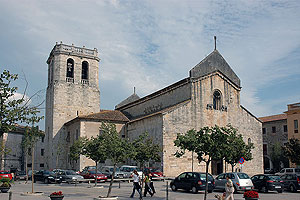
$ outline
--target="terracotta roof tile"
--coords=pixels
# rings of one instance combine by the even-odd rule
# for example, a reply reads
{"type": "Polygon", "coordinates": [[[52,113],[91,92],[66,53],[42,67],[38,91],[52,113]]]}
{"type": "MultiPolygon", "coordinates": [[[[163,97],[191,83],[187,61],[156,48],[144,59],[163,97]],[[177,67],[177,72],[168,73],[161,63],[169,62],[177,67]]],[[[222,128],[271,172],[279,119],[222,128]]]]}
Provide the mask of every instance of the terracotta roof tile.
{"type": "Polygon", "coordinates": [[[285,114],[277,114],[279,115],[275,115],[263,117],[258,118],[263,122],[269,122],[274,121],[287,119],[287,115],[285,114]]]}
{"type": "Polygon", "coordinates": [[[128,122],[129,120],[123,113],[117,110],[101,110],[100,112],[87,115],[81,115],[77,117],[80,119],[91,119],[113,121],[128,122]]]}

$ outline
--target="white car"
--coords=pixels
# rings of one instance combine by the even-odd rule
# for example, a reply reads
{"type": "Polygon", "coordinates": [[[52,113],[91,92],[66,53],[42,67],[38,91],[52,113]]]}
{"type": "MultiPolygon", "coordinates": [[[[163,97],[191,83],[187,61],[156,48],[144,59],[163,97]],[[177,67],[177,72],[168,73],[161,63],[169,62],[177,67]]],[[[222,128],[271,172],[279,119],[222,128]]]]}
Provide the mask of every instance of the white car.
{"type": "Polygon", "coordinates": [[[138,173],[141,178],[143,173],[137,166],[124,165],[120,167],[120,170],[122,173],[123,171],[127,179],[128,178],[129,178],[135,169],[136,170],[137,170],[138,173]]]}
{"type": "Polygon", "coordinates": [[[279,172],[274,174],[281,176],[287,174],[299,174],[300,176],[300,168],[284,168],[279,172]]]}

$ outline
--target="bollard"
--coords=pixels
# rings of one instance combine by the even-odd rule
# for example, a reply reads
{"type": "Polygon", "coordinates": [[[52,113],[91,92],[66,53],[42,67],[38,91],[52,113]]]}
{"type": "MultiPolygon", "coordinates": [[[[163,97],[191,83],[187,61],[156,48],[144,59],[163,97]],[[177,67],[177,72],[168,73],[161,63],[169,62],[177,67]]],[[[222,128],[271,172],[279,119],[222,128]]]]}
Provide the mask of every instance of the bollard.
{"type": "Polygon", "coordinates": [[[168,200],[168,181],[166,181],[166,200],[168,200]]]}
{"type": "Polygon", "coordinates": [[[12,192],[9,192],[9,200],[12,200],[12,192]]]}

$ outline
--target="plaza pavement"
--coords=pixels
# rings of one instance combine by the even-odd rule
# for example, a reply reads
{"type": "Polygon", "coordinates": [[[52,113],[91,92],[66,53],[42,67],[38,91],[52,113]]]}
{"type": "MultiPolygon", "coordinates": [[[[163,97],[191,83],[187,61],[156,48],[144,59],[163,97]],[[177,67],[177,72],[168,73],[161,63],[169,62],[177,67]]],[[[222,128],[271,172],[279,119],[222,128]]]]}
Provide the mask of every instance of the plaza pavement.
{"type": "MultiPolygon", "coordinates": [[[[93,182],[92,184],[82,183],[77,185],[71,184],[63,183],[59,185],[51,184],[36,183],[34,186],[35,192],[42,192],[45,194],[38,196],[22,196],[22,194],[27,192],[31,192],[31,182],[26,183],[25,185],[24,181],[16,181],[10,190],[12,193],[12,200],[50,200],[49,195],[53,192],[58,191],[62,191],[65,197],[64,200],[92,200],[100,195],[102,196],[106,196],[108,189],[109,183],[103,183],[97,184],[103,186],[103,188],[95,188],[93,182]]],[[[272,192],[265,194],[259,193],[260,197],[260,200],[300,200],[300,192],[298,191],[297,193],[293,193],[285,192],[281,194],[277,194],[276,192],[272,192]]],[[[118,196],[120,200],[124,200],[131,199],[129,197],[132,191],[132,183],[122,182],[119,189],[119,183],[114,183],[112,191],[112,196],[118,196]]],[[[199,200],[203,199],[204,194],[201,190],[198,194],[193,194],[188,192],[182,191],[172,192],[169,188],[168,193],[168,200],[199,200]]],[[[155,181],[154,183],[157,193],[152,197],[144,197],[145,200],[161,200],[166,199],[166,187],[167,181],[155,181]]],[[[9,193],[0,193],[0,200],[8,200],[9,193]]],[[[235,200],[244,200],[243,194],[234,194],[235,200]]],[[[215,192],[211,194],[208,194],[208,200],[214,200],[214,194],[223,194],[220,192],[215,192]]],[[[138,195],[136,191],[134,199],[138,199],[138,195]]]]}

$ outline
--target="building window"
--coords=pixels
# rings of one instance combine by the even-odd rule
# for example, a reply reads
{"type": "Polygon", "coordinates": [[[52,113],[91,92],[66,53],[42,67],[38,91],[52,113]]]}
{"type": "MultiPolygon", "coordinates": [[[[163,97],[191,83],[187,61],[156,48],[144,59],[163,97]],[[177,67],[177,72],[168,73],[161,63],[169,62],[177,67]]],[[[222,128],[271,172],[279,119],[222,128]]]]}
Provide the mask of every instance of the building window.
{"type": "Polygon", "coordinates": [[[272,133],[276,133],[276,127],[274,125],[272,128],[272,133]]]}
{"type": "Polygon", "coordinates": [[[41,142],[44,143],[44,136],[41,137],[41,142]]]}
{"type": "Polygon", "coordinates": [[[67,80],[66,78],[67,82],[73,82],[74,74],[74,60],[70,58],[67,60],[67,70],[66,74],[67,80]]]}
{"type": "Polygon", "coordinates": [[[31,149],[31,148],[28,148],[28,155],[31,156],[31,152],[32,154],[31,149]]]}
{"type": "Polygon", "coordinates": [[[84,80],[88,80],[88,67],[89,65],[87,61],[83,61],[82,64],[82,74],[81,78],[84,80]]]}
{"type": "Polygon", "coordinates": [[[44,156],[44,149],[41,149],[41,156],[44,156]]]}
{"type": "Polygon", "coordinates": [[[248,145],[252,143],[251,140],[251,138],[248,138],[248,145]]]}
{"type": "Polygon", "coordinates": [[[298,133],[298,120],[294,120],[294,133],[298,133]]]}
{"type": "Polygon", "coordinates": [[[287,125],[285,125],[283,126],[284,132],[286,132],[288,131],[287,125]]]}
{"type": "Polygon", "coordinates": [[[66,139],[67,142],[70,142],[70,131],[68,131],[66,139]]]}
{"type": "Polygon", "coordinates": [[[220,110],[221,108],[221,93],[217,90],[216,90],[213,95],[213,108],[216,110],[220,110]]]}
{"type": "Polygon", "coordinates": [[[29,163],[28,162],[27,167],[32,167],[32,165],[33,164],[29,163]]]}
{"type": "Polygon", "coordinates": [[[40,166],[42,169],[44,167],[44,163],[41,163],[40,166]]]}
{"type": "Polygon", "coordinates": [[[268,151],[267,153],[267,144],[263,144],[263,155],[267,155],[268,151]]]}
{"type": "Polygon", "coordinates": [[[79,132],[77,128],[76,131],[76,137],[75,135],[77,141],[79,138],[79,132]]]}
{"type": "Polygon", "coordinates": [[[262,128],[263,135],[264,134],[266,134],[266,128],[262,128]]]}

